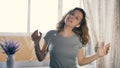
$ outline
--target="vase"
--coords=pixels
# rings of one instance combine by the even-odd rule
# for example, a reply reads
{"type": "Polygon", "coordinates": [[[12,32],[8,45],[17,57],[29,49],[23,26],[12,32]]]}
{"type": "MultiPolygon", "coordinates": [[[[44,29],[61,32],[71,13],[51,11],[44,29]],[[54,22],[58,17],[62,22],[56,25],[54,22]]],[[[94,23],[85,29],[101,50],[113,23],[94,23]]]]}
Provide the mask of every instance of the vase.
{"type": "Polygon", "coordinates": [[[14,62],[15,60],[14,55],[7,55],[7,59],[6,64],[7,68],[14,68],[14,62]]]}

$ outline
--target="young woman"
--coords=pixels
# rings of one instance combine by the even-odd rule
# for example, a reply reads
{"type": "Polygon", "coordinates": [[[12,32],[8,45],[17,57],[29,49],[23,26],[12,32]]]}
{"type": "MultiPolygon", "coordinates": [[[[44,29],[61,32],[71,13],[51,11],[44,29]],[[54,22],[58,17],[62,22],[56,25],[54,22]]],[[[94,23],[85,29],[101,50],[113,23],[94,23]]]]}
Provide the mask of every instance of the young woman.
{"type": "Polygon", "coordinates": [[[50,56],[50,67],[53,68],[77,68],[76,63],[77,60],[79,64],[80,65],[84,65],[89,63],[99,58],[100,57],[101,57],[105,56],[108,52],[110,45],[110,43],[109,43],[104,47],[103,48],[104,44],[102,43],[98,46],[100,46],[97,51],[97,53],[89,57],[85,57],[84,54],[84,49],[83,47],[88,43],[89,39],[88,29],[86,21],[86,14],[83,9],[77,7],[73,9],[68,12],[58,24],[57,29],[58,30],[51,30],[48,32],[47,33],[45,37],[44,36],[44,40],[45,40],[42,48],[40,50],[40,47],[39,42],[42,36],[42,33],[40,32],[39,31],[40,35],[38,35],[38,30],[35,31],[31,36],[35,46],[34,45],[36,55],[39,61],[45,60],[44,59],[48,51],[48,47],[49,48],[50,56]]]}

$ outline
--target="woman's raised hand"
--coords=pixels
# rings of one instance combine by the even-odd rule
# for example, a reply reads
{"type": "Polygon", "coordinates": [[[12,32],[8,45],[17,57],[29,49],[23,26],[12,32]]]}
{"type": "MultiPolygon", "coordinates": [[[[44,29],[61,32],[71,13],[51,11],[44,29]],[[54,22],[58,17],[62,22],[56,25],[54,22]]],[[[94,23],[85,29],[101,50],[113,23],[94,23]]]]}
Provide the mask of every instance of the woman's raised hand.
{"type": "Polygon", "coordinates": [[[37,31],[39,30],[36,30],[32,33],[31,37],[35,44],[38,44],[42,36],[42,33],[40,32],[37,31]]]}
{"type": "Polygon", "coordinates": [[[98,48],[97,53],[99,57],[103,57],[103,56],[107,55],[110,47],[110,43],[106,44],[104,48],[104,42],[103,42],[101,43],[100,44],[98,48]]]}

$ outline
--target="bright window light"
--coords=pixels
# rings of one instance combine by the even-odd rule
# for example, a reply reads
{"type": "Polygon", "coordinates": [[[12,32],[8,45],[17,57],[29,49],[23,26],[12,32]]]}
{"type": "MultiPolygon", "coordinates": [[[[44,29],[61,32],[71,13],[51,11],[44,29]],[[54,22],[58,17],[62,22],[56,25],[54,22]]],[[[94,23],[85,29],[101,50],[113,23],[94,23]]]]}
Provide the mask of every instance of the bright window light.
{"type": "Polygon", "coordinates": [[[42,32],[42,33],[46,33],[47,31],[52,30],[56,28],[57,21],[58,19],[57,20],[58,16],[58,0],[51,0],[53,1],[49,0],[41,0],[43,1],[39,0],[31,0],[31,12],[30,17],[31,15],[30,20],[30,32],[32,32],[36,30],[36,29],[40,29],[38,30],[42,32]]]}
{"type": "Polygon", "coordinates": [[[28,0],[0,0],[0,32],[27,32],[27,9],[28,5],[26,4],[28,4],[28,0]]]}
{"type": "Polygon", "coordinates": [[[76,7],[79,7],[80,5],[80,4],[79,0],[63,0],[63,16],[65,14],[70,10],[76,7]]]}

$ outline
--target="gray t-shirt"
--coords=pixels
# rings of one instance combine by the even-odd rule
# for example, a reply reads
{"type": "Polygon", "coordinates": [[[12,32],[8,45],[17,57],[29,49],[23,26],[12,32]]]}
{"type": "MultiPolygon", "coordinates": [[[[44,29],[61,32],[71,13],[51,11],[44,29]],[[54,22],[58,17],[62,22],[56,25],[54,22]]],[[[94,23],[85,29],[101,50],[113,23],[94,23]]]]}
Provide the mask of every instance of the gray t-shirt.
{"type": "Polygon", "coordinates": [[[52,31],[47,32],[46,36],[44,38],[49,47],[50,57],[50,67],[53,68],[77,68],[76,59],[78,51],[78,49],[82,47],[82,43],[78,40],[80,39],[75,35],[72,36],[68,38],[66,38],[62,36],[55,30],[50,30],[52,31]]]}

